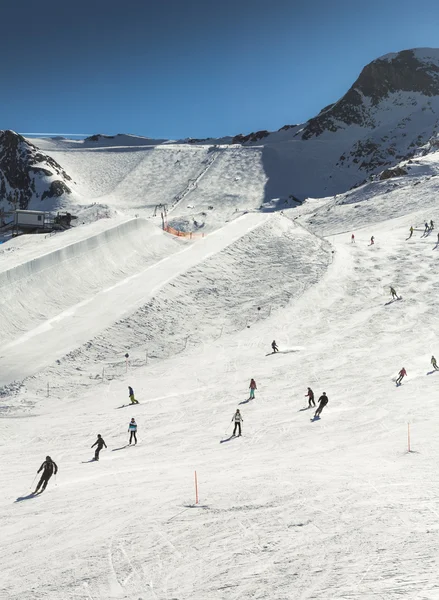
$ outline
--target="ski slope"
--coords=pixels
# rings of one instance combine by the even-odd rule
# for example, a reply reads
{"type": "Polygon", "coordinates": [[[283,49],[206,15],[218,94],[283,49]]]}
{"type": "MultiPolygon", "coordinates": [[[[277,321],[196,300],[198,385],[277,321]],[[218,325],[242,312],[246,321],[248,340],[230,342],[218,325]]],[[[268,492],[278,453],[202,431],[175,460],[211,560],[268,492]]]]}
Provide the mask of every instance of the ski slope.
{"type": "MultiPolygon", "coordinates": [[[[52,268],[22,277],[16,292],[11,291],[1,310],[18,311],[22,332],[9,331],[2,340],[0,372],[2,383],[0,438],[3,467],[0,474],[2,520],[0,598],[27,600],[114,599],[269,600],[390,599],[436,600],[439,596],[436,512],[438,438],[437,377],[429,362],[437,348],[437,229],[424,238],[419,230],[407,241],[409,226],[439,217],[435,202],[435,180],[418,173],[420,184],[409,178],[387,194],[365,187],[349,195],[304,206],[297,221],[261,212],[245,214],[198,241],[188,242],[171,238],[140,218],[87,225],[37,245],[20,238],[3,246],[15,272],[50,259],[52,268]],[[58,463],[59,473],[41,496],[28,497],[36,471],[48,453],[58,463]],[[320,420],[312,422],[304,395],[308,386],[330,398],[320,420]],[[60,279],[64,239],[76,266],[84,265],[83,279],[60,279]],[[243,437],[232,439],[230,419],[238,406],[243,414],[243,437]],[[126,448],[128,423],[133,415],[137,419],[139,445],[126,448]],[[97,433],[108,443],[98,463],[90,462],[97,433]],[[132,385],[141,404],[127,408],[128,385],[132,385]],[[25,316],[37,304],[41,317],[33,328],[25,316]],[[90,288],[87,272],[101,273],[100,288],[90,288]],[[100,368],[109,369],[112,355],[119,368],[102,381],[100,368]],[[257,381],[256,400],[247,401],[250,377],[257,381]],[[393,381],[403,365],[409,374],[398,389],[393,381]],[[403,300],[390,302],[389,285],[394,285],[403,300]],[[195,505],[194,470],[198,475],[200,502],[195,505]],[[407,422],[411,425],[411,452],[407,453],[407,422]],[[272,356],[270,345],[275,338],[281,353],[272,356]],[[127,370],[122,355],[131,353],[127,370]]],[[[8,257],[1,254],[0,270],[5,273],[8,257]]]]}

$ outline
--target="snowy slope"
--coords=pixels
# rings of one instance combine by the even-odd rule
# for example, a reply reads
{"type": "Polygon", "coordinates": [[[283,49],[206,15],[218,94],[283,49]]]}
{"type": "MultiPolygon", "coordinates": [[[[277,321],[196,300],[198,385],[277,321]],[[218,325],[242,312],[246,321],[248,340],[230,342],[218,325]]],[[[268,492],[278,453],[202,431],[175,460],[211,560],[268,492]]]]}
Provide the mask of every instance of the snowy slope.
{"type": "MultiPolygon", "coordinates": [[[[292,301],[239,331],[225,331],[213,342],[201,328],[184,352],[167,359],[150,361],[86,390],[79,375],[63,374],[69,387],[57,395],[58,380],[51,380],[51,397],[41,398],[29,413],[11,411],[0,422],[0,443],[5,465],[1,472],[3,526],[1,587],[4,598],[38,599],[103,598],[187,598],[208,600],[246,598],[436,598],[438,593],[435,518],[437,435],[436,376],[428,364],[432,352],[437,352],[437,281],[432,275],[437,260],[433,240],[416,234],[406,243],[408,213],[405,222],[389,219],[373,224],[377,243],[369,249],[367,233],[358,232],[355,246],[346,233],[331,238],[335,258],[327,270],[320,267],[322,255],[308,252],[309,268],[314,268],[313,285],[292,296],[292,301]],[[42,496],[24,500],[36,469],[48,452],[58,463],[61,471],[42,496]],[[318,422],[311,422],[304,397],[307,385],[328,393],[329,403],[318,422]],[[244,419],[244,437],[230,440],[230,419],[239,402],[244,419]],[[139,424],[139,446],[125,449],[128,421],[134,414],[139,424]],[[99,463],[84,464],[93,456],[90,447],[99,431],[108,443],[99,463]],[[128,384],[133,385],[141,404],[131,409],[114,410],[126,402],[128,384]],[[395,388],[392,378],[403,365],[409,373],[401,388],[395,388]],[[404,300],[389,303],[387,284],[394,283],[404,300]],[[249,377],[257,378],[256,401],[247,402],[249,377]],[[197,469],[201,504],[194,506],[193,473],[197,469]],[[267,356],[272,338],[276,339],[282,353],[267,356]],[[407,454],[407,421],[411,423],[412,454],[407,454]]],[[[265,290],[250,275],[221,296],[222,313],[212,303],[219,327],[238,288],[256,301],[265,290]]],[[[23,389],[14,400],[29,401],[29,392],[23,389]]],[[[430,218],[439,219],[439,210],[427,207],[430,218]]],[[[304,261],[291,265],[292,280],[304,261]]],[[[266,287],[277,281],[264,270],[266,287]]],[[[86,371],[90,354],[76,364],[86,371]]],[[[233,271],[233,263],[224,263],[225,273],[233,271]]]]}

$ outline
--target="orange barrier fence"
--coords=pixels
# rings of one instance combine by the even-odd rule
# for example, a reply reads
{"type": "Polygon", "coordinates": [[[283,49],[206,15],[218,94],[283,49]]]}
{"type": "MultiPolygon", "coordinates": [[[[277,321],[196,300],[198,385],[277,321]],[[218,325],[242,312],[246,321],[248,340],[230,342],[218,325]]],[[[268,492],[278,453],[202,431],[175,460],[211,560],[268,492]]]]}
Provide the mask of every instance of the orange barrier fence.
{"type": "Polygon", "coordinates": [[[180,231],[170,226],[165,226],[164,230],[171,234],[179,237],[183,237],[191,239],[202,238],[206,237],[204,233],[197,233],[180,231]]]}

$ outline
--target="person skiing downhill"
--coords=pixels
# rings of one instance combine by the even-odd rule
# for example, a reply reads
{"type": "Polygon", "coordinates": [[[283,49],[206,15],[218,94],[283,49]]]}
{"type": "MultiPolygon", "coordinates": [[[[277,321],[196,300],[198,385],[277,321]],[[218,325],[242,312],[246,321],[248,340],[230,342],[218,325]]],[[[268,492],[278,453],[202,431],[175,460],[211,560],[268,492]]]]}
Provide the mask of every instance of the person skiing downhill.
{"type": "Polygon", "coordinates": [[[238,428],[239,432],[238,437],[241,436],[241,423],[243,423],[243,420],[239,409],[237,409],[233,417],[232,416],[232,421],[234,421],[235,425],[234,427],[233,434],[231,435],[235,436],[238,428]]]}
{"type": "Polygon", "coordinates": [[[433,231],[434,227],[434,223],[433,220],[430,220],[430,228],[429,226],[430,231],[433,231]]]}
{"type": "Polygon", "coordinates": [[[315,407],[314,394],[313,390],[309,387],[308,386],[308,391],[306,395],[304,396],[309,398],[309,404],[308,408],[315,407]]]}
{"type": "Polygon", "coordinates": [[[273,352],[274,353],[278,352],[278,348],[275,340],[274,339],[271,345],[273,352]]]}
{"type": "Polygon", "coordinates": [[[371,236],[370,243],[370,245],[374,245],[374,236],[371,236]]]}
{"type": "Polygon", "coordinates": [[[351,243],[355,243],[355,236],[353,233],[351,236],[351,243]]]}
{"type": "Polygon", "coordinates": [[[423,236],[424,235],[426,235],[429,231],[429,226],[428,222],[425,222],[425,227],[423,236]]]}
{"type": "Polygon", "coordinates": [[[432,355],[431,359],[431,363],[434,369],[435,370],[439,370],[438,365],[437,367],[437,362],[434,356],[432,355]]]}
{"type": "Polygon", "coordinates": [[[392,296],[392,300],[396,298],[396,299],[400,299],[399,298],[395,290],[391,285],[390,287],[390,292],[392,296]]]}
{"type": "Polygon", "coordinates": [[[131,404],[137,404],[139,403],[138,400],[135,399],[133,388],[130,386],[128,386],[129,393],[129,397],[131,402],[131,404]]]}
{"type": "Polygon", "coordinates": [[[43,473],[37,486],[35,491],[32,493],[37,494],[42,485],[41,493],[46,489],[48,481],[49,481],[53,474],[57,475],[58,468],[54,461],[52,460],[50,456],[46,456],[46,459],[36,473],[40,473],[43,469],[43,473]]]}
{"type": "Polygon", "coordinates": [[[413,226],[411,226],[409,232],[410,230],[409,238],[406,239],[410,239],[412,237],[414,230],[413,226]]]}
{"type": "Polygon", "coordinates": [[[136,434],[137,430],[137,423],[136,423],[134,418],[132,418],[129,424],[129,428],[128,431],[130,434],[129,445],[131,445],[133,439],[134,439],[134,443],[136,446],[137,442],[137,438],[136,434]]]}
{"type": "Polygon", "coordinates": [[[97,434],[97,438],[96,442],[90,447],[92,448],[95,446],[97,446],[95,451],[95,455],[94,460],[99,461],[99,454],[103,447],[107,448],[107,446],[105,442],[101,436],[101,434],[97,434]]]}
{"type": "Polygon", "coordinates": [[[396,385],[400,385],[402,380],[407,374],[407,373],[405,369],[406,368],[402,368],[399,373],[399,375],[397,379],[396,380],[396,385]]]}
{"type": "Polygon", "coordinates": [[[250,391],[250,394],[249,399],[254,399],[255,397],[255,390],[258,388],[254,379],[251,379],[249,387],[250,391]]]}
{"type": "Polygon", "coordinates": [[[328,403],[328,398],[325,391],[319,398],[319,405],[315,413],[314,417],[316,417],[320,415],[323,409],[328,403]]]}

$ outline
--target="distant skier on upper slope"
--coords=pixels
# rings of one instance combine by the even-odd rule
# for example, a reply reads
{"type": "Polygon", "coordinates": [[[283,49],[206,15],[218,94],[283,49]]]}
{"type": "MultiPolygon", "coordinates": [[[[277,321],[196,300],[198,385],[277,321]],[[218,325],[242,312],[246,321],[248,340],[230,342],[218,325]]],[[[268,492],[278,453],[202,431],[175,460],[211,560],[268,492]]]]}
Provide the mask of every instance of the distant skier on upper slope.
{"type": "Polygon", "coordinates": [[[271,345],[273,352],[274,353],[278,352],[279,351],[275,340],[274,339],[271,345]]]}

